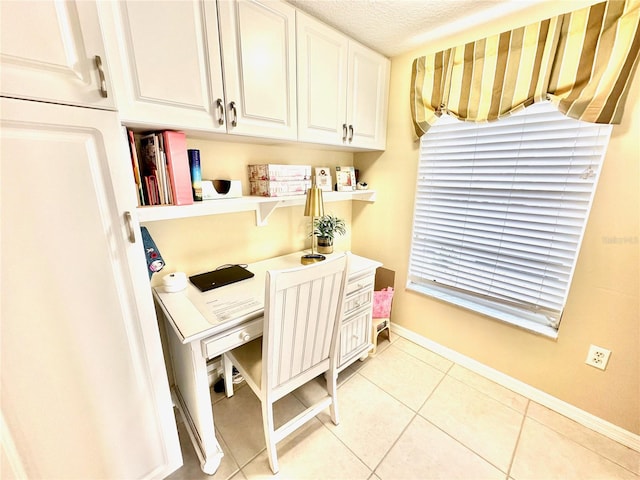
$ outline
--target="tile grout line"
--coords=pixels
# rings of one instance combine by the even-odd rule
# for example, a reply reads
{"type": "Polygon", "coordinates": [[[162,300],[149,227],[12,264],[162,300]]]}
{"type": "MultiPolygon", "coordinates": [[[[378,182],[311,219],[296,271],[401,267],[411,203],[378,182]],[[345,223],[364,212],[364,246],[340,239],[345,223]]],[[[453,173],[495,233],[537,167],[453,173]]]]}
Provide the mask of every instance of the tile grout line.
{"type": "MultiPolygon", "coordinates": [[[[428,400],[427,398],[416,414],[418,416],[458,444],[462,447],[493,467],[501,473],[505,473],[507,480],[509,477],[509,473],[504,471],[497,465],[496,465],[491,461],[465,444],[449,432],[445,430],[440,426],[424,416],[420,415],[419,410],[422,409],[428,400]]],[[[452,361],[452,364],[447,371],[432,393],[429,397],[430,398],[446,377],[450,377],[453,380],[464,384],[465,385],[490,398],[492,397],[453,376],[449,373],[457,363],[452,361]]],[[[509,465],[508,470],[510,470],[511,465],[509,465]]],[[[492,399],[496,401],[498,400],[492,399]]]]}
{"type": "Polygon", "coordinates": [[[527,403],[525,409],[523,413],[522,419],[519,430],[513,450],[507,471],[507,478],[511,478],[511,474],[520,442],[523,432],[524,424],[527,418],[531,400],[527,398],[527,403]]]}
{"type": "MultiPolygon", "coordinates": [[[[390,393],[380,387],[379,388],[406,407],[413,411],[414,414],[407,424],[402,430],[372,471],[375,475],[377,470],[402,437],[406,431],[417,417],[424,418],[419,413],[420,409],[422,409],[427,402],[432,396],[447,375],[452,365],[451,365],[439,381],[434,387],[422,404],[414,411],[408,406],[398,399],[397,399],[390,393]]],[[[371,382],[372,383],[377,386],[375,383],[371,382]]]]}
{"type": "MultiPolygon", "coordinates": [[[[320,421],[323,427],[335,437],[343,446],[347,450],[367,469],[369,470],[369,477],[374,474],[374,470],[371,469],[349,446],[335,433],[329,425],[329,423],[325,423],[320,421]]],[[[357,370],[356,372],[347,379],[341,386],[345,383],[350,380],[357,375],[359,375],[366,381],[372,384],[378,388],[381,388],[371,382],[365,377],[361,375],[357,370]]]]}
{"type": "MultiPolygon", "coordinates": [[[[536,402],[530,396],[520,393],[476,372],[457,362],[444,357],[441,357],[452,362],[452,366],[448,369],[447,373],[451,378],[464,384],[481,394],[486,396],[518,413],[522,413],[519,409],[515,408],[510,404],[505,402],[501,399],[491,395],[482,389],[461,379],[449,374],[452,368],[456,365],[461,368],[467,370],[508,391],[523,398],[527,401],[524,416],[525,419],[529,410],[529,406],[531,402],[536,402]]],[[[541,422],[532,417],[528,417],[532,420],[562,436],[564,438],[588,450],[602,458],[637,476],[640,474],[632,469],[624,465],[616,459],[606,455],[588,445],[578,441],[558,430],[551,425],[541,422]]],[[[592,432],[605,438],[616,444],[634,451],[635,449],[582,424],[550,407],[546,407],[582,427],[586,428],[592,432]]],[[[417,359],[427,363],[412,354],[397,347],[400,350],[417,359]]],[[[442,356],[427,347],[422,347],[435,355],[442,356]]],[[[399,338],[404,338],[410,342],[412,341],[399,335],[399,338]]]]}
{"type": "MultiPolygon", "coordinates": [[[[601,453],[596,449],[581,442],[548,424],[541,421],[533,417],[527,417],[533,422],[553,432],[568,441],[596,455],[602,459],[617,466],[634,475],[640,479],[640,473],[630,469],[626,466],[621,464],[620,462],[601,453]]],[[[614,440],[608,439],[605,435],[604,438],[612,441],[616,444],[635,452],[635,450],[614,440]]],[[[599,432],[591,431],[597,434],[601,435],[599,432]]]]}

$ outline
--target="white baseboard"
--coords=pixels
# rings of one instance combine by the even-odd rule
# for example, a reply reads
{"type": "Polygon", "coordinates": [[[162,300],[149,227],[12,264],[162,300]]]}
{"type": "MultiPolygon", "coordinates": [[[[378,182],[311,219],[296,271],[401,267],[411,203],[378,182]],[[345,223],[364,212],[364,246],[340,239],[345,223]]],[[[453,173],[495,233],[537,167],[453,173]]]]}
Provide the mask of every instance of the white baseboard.
{"type": "Polygon", "coordinates": [[[531,386],[444,346],[437,343],[399,325],[392,323],[390,328],[393,332],[458,364],[498,384],[530,399],[572,420],[611,439],[636,451],[640,452],[640,435],[635,434],[531,386]]]}

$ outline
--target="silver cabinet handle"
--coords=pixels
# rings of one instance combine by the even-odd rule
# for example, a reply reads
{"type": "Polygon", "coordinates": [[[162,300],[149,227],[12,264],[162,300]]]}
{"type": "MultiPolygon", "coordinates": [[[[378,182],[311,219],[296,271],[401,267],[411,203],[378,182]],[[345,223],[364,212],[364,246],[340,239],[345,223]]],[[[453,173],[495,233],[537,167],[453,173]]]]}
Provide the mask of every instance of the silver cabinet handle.
{"type": "Polygon", "coordinates": [[[97,68],[100,82],[100,93],[103,98],[107,98],[108,96],[106,81],[102,61],[100,55],[96,55],[94,59],[96,67],[97,68]]]}
{"type": "Polygon", "coordinates": [[[216,102],[216,107],[218,111],[218,124],[223,126],[224,122],[224,107],[222,99],[218,98],[216,102]]]}
{"type": "Polygon", "coordinates": [[[233,127],[237,126],[237,113],[236,106],[235,102],[231,101],[229,105],[229,109],[232,111],[233,115],[233,120],[232,118],[231,124],[233,127]]]}
{"type": "Polygon", "coordinates": [[[342,126],[343,132],[343,136],[342,138],[343,142],[347,140],[347,124],[343,124],[343,128],[342,126]]]}
{"type": "Polygon", "coordinates": [[[354,133],[354,129],[353,125],[349,125],[349,140],[348,138],[349,143],[351,143],[353,139],[354,133]]]}
{"type": "Polygon", "coordinates": [[[128,238],[131,244],[136,242],[135,233],[135,232],[133,228],[133,220],[131,212],[128,211],[124,213],[125,221],[127,227],[128,233],[128,238]]]}

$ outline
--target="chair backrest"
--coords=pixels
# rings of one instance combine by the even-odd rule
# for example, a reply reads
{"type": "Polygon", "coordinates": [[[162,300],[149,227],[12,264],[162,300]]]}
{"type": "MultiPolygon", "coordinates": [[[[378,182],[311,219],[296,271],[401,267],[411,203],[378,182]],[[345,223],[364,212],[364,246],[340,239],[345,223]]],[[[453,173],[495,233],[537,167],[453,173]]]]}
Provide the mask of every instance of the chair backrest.
{"type": "Polygon", "coordinates": [[[340,325],[347,273],[349,266],[350,254],[346,253],[317,263],[285,270],[267,271],[266,282],[263,345],[262,385],[267,387],[267,391],[274,401],[278,399],[331,368],[336,360],[337,337],[340,325]]]}

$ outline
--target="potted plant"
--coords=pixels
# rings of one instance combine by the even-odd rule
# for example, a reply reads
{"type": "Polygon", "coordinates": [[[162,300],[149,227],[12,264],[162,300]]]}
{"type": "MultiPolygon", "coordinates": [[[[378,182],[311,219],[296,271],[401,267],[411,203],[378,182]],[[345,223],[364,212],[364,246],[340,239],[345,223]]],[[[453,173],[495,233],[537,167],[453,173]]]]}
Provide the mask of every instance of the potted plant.
{"type": "Polygon", "coordinates": [[[318,253],[333,253],[333,243],[335,235],[344,235],[346,232],[346,228],[344,220],[330,214],[327,214],[314,220],[314,234],[317,238],[318,249],[318,253]]]}

